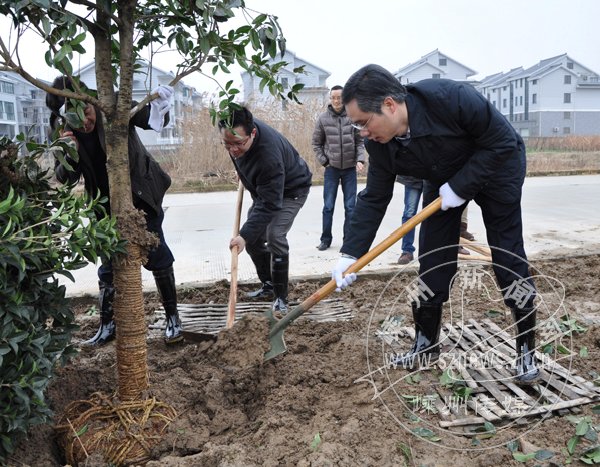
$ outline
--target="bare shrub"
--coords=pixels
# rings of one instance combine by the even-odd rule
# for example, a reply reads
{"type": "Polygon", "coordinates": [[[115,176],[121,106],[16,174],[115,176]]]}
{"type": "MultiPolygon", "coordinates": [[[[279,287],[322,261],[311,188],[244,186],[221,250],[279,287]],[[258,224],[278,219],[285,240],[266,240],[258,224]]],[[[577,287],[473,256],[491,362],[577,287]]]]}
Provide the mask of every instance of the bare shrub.
{"type": "MultiPolygon", "coordinates": [[[[194,189],[199,191],[234,187],[237,182],[235,172],[228,153],[222,145],[218,129],[211,122],[207,107],[185,118],[182,127],[182,147],[170,155],[165,154],[157,155],[172,177],[174,191],[194,189]]],[[[323,108],[311,103],[301,105],[291,102],[271,102],[259,105],[253,104],[247,105],[255,116],[279,131],[293,144],[312,171],[314,180],[322,179],[323,171],[312,150],[311,140],[316,118],[323,108]]]]}
{"type": "Polygon", "coordinates": [[[579,151],[583,152],[600,151],[600,136],[593,135],[595,136],[576,136],[554,137],[527,138],[526,143],[527,150],[530,152],[547,151],[574,152],[579,151]]]}

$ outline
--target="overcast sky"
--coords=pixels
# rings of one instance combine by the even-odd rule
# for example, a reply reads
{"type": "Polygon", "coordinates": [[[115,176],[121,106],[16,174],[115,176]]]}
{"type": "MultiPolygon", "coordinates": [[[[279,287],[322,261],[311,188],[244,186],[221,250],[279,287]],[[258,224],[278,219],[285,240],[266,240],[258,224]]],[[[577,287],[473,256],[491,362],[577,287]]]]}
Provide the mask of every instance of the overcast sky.
{"type": "MultiPolygon", "coordinates": [[[[449,57],[475,70],[478,74],[472,78],[480,79],[488,75],[520,66],[529,67],[544,59],[564,53],[600,74],[600,41],[597,36],[600,25],[600,0],[305,0],[301,1],[279,0],[246,0],[247,8],[276,15],[287,39],[287,47],[299,57],[331,73],[327,85],[343,84],[354,71],[368,63],[377,63],[393,71],[437,49],[449,57]]],[[[189,76],[183,81],[197,87],[199,91],[212,90],[215,86],[212,82],[189,76]]],[[[38,72],[33,74],[45,79],[52,79],[56,73],[39,67],[43,55],[31,54],[38,72]]],[[[176,58],[163,56],[155,62],[160,68],[175,71],[176,58]]],[[[73,67],[86,65],[92,58],[84,58],[73,67]]],[[[239,70],[232,69],[236,83],[240,83],[239,70]]]]}
{"type": "Polygon", "coordinates": [[[343,84],[355,70],[368,63],[377,63],[393,71],[418,59],[436,49],[478,72],[476,79],[520,66],[529,67],[543,59],[566,53],[580,63],[600,74],[600,0],[337,0],[305,0],[298,2],[275,0],[246,0],[247,7],[277,15],[287,40],[287,46],[300,57],[330,72],[327,85],[343,84]]]}

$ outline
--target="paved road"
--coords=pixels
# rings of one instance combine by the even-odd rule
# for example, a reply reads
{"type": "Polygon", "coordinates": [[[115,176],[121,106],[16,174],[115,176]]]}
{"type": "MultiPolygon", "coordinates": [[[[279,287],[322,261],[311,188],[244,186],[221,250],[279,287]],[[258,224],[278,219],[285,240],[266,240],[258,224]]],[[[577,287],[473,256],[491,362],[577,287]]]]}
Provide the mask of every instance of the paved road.
{"type": "MultiPolygon", "coordinates": [[[[600,175],[527,178],[524,186],[523,201],[524,235],[526,250],[530,258],[563,256],[600,251],[600,210],[597,205],[600,195],[600,175]]],[[[166,211],[164,226],[165,236],[176,258],[174,267],[178,284],[206,284],[229,278],[231,258],[227,245],[232,233],[237,193],[231,192],[167,195],[164,204],[166,211]]],[[[322,198],[322,186],[314,186],[311,191],[305,207],[301,210],[288,237],[290,242],[290,275],[292,279],[328,276],[337,259],[342,236],[335,237],[329,250],[320,253],[316,248],[320,238],[322,198]]],[[[96,266],[91,265],[75,272],[76,283],[64,278],[68,295],[97,294],[96,266]]],[[[390,205],[375,241],[380,242],[400,225],[403,208],[403,186],[396,183],[396,194],[390,205]]],[[[372,271],[381,271],[397,268],[396,261],[401,252],[399,242],[364,269],[372,271]]],[[[477,240],[484,240],[485,233],[479,208],[474,202],[469,204],[469,230],[475,234],[477,240]]],[[[240,256],[238,277],[240,282],[257,280],[254,268],[246,252],[240,256]]],[[[338,196],[334,221],[334,234],[341,234],[343,218],[342,196],[338,196]]],[[[144,270],[142,275],[144,290],[155,290],[152,274],[144,270]]],[[[251,199],[245,196],[242,223],[251,199]]]]}

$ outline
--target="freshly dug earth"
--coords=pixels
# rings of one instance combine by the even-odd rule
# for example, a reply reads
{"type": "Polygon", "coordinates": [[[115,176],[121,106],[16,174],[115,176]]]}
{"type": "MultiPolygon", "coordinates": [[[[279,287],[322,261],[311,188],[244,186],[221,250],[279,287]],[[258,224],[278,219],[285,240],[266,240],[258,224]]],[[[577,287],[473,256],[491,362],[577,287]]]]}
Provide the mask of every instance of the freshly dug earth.
{"type": "MultiPolygon", "coordinates": [[[[189,466],[364,465],[391,466],[414,465],[441,466],[455,465],[478,466],[519,465],[505,443],[518,438],[520,451],[544,449],[555,453],[549,460],[531,461],[526,465],[562,465],[567,462],[566,443],[575,433],[575,425],[564,414],[501,427],[496,435],[480,440],[438,428],[439,415],[411,409],[388,395],[376,397],[368,372],[381,365],[381,343],[374,336],[382,320],[391,315],[404,317],[405,326],[413,323],[409,308],[402,296],[416,276],[409,268],[396,276],[364,276],[340,297],[355,316],[352,320],[320,323],[302,318],[285,330],[287,353],[265,363],[261,359],[268,346],[268,324],[259,314],[239,321],[232,329],[221,332],[216,343],[187,343],[166,348],[158,331],[150,331],[148,345],[151,395],[174,406],[178,414],[154,450],[150,466],[189,466]],[[440,439],[435,442],[415,436],[410,431],[431,428],[440,439]]],[[[572,371],[589,381],[598,377],[600,352],[599,319],[600,301],[600,255],[534,262],[538,287],[551,308],[559,285],[564,285],[565,301],[559,314],[569,313],[588,330],[574,334],[568,344],[575,355],[570,364],[572,371]],[[579,356],[580,349],[587,348],[587,356],[579,356]]],[[[98,350],[84,350],[58,373],[47,394],[52,409],[59,416],[70,402],[87,399],[98,390],[110,396],[116,389],[115,344],[110,344],[98,350]]],[[[40,467],[65,465],[56,443],[52,425],[33,428],[10,463],[40,467]]],[[[492,319],[502,328],[513,323],[501,301],[492,303],[482,295],[466,298],[453,292],[452,317],[446,312],[444,319],[488,319],[491,308],[502,312],[492,319]],[[462,301],[463,315],[455,316],[457,300],[462,301]]],[[[225,282],[209,288],[180,290],[181,303],[227,303],[229,288],[225,282]]],[[[72,299],[81,328],[76,337],[79,341],[95,333],[98,318],[88,312],[96,304],[94,298],[72,299]]],[[[396,386],[396,394],[427,394],[436,383],[441,372],[435,369],[422,372],[421,377],[402,381],[396,386]]],[[[293,282],[289,298],[301,302],[326,282],[293,282]]],[[[153,323],[159,302],[155,294],[145,297],[148,322],[153,323]]],[[[576,417],[591,416],[595,426],[600,425],[600,418],[591,410],[598,402],[582,406],[576,417]]],[[[84,465],[105,465],[100,456],[92,455],[84,465]]],[[[594,444],[586,439],[577,446],[576,455],[594,444]]],[[[240,298],[251,286],[240,286],[240,298]]],[[[397,369],[394,374],[400,379],[405,371],[397,369]]]]}

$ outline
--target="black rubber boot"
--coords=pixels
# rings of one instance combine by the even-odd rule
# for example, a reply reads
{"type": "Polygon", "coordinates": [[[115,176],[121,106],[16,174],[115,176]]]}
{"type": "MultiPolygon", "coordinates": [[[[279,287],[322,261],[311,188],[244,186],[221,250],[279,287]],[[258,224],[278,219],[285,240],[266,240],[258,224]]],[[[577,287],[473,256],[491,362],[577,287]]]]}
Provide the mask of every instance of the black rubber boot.
{"type": "Polygon", "coordinates": [[[530,385],[534,383],[539,379],[540,371],[537,367],[535,357],[535,339],[536,311],[535,307],[521,308],[511,308],[512,315],[516,325],[516,350],[517,354],[515,383],[523,385],[530,385]]]}
{"type": "Polygon", "coordinates": [[[114,319],[113,303],[115,291],[114,285],[99,281],[99,295],[100,317],[100,326],[95,336],[88,340],[84,341],[81,345],[90,347],[97,346],[102,346],[112,340],[116,337],[116,325],[114,319]]]}
{"type": "Polygon", "coordinates": [[[461,222],[460,225],[460,237],[464,238],[467,240],[471,241],[475,241],[475,239],[474,235],[467,230],[468,226],[466,222],[461,222]]]}
{"type": "Polygon", "coordinates": [[[256,268],[258,276],[262,284],[261,288],[255,291],[247,293],[246,297],[253,299],[260,300],[265,299],[269,300],[274,296],[271,274],[271,257],[270,252],[258,255],[251,255],[252,260],[256,268]]]}
{"type": "Polygon", "coordinates": [[[442,308],[442,304],[437,304],[421,303],[418,307],[416,302],[412,302],[412,310],[415,328],[415,338],[411,350],[397,358],[392,364],[393,366],[411,369],[421,366],[426,366],[436,361],[439,354],[439,337],[441,325],[442,308]]]}
{"type": "Polygon", "coordinates": [[[173,344],[183,340],[182,330],[182,326],[177,307],[177,294],[173,266],[166,269],[157,271],[153,271],[155,282],[165,311],[166,319],[166,326],[164,336],[164,340],[166,344],[173,344]]]}
{"type": "Polygon", "coordinates": [[[272,305],[272,309],[274,312],[278,312],[284,316],[288,310],[288,302],[287,298],[288,292],[288,285],[289,277],[288,279],[289,267],[289,255],[284,256],[273,256],[271,263],[271,273],[273,281],[273,286],[275,297],[275,299],[272,305]]]}

